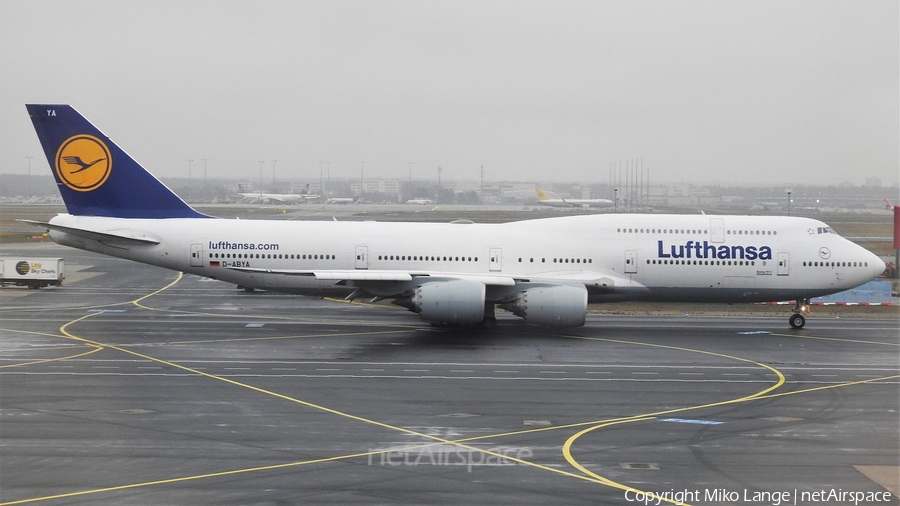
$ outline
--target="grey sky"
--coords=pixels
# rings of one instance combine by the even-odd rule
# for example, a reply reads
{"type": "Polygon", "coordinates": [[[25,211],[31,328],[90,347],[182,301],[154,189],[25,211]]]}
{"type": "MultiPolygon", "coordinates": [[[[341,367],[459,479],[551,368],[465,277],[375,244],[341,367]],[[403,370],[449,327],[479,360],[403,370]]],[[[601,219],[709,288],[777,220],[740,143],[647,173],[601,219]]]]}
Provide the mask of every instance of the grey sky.
{"type": "Polygon", "coordinates": [[[726,1],[453,2],[393,1],[252,2],[80,1],[62,2],[3,0],[0,11],[0,172],[25,173],[29,154],[35,171],[49,171],[24,107],[24,103],[70,103],[154,173],[161,176],[186,176],[189,157],[198,176],[203,157],[209,159],[209,176],[259,178],[259,159],[268,180],[275,158],[278,178],[318,180],[320,159],[331,161],[331,177],[357,177],[364,160],[366,177],[406,178],[412,161],[414,178],[434,178],[439,164],[446,179],[477,179],[480,165],[485,166],[487,180],[607,182],[610,162],[641,157],[657,180],[768,183],[775,185],[860,183],[879,176],[887,186],[900,180],[900,15],[897,0],[847,1],[726,1]]]}

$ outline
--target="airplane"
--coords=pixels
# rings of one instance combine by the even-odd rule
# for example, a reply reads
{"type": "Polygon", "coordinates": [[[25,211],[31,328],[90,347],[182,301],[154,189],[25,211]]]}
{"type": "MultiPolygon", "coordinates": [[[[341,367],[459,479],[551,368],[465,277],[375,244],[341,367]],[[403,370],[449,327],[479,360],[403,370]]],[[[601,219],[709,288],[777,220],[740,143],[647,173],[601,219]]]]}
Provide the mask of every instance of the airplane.
{"type": "Polygon", "coordinates": [[[583,208],[594,207],[606,207],[613,206],[614,202],[612,200],[604,199],[575,199],[551,198],[536,185],[535,187],[535,191],[538,197],[538,203],[554,207],[579,207],[583,208]]]}
{"type": "Polygon", "coordinates": [[[59,244],[233,283],[240,286],[308,295],[394,301],[432,324],[491,328],[496,325],[495,307],[500,307],[536,326],[575,327],[585,324],[588,303],[621,301],[738,302],[797,301],[788,323],[796,329],[805,326],[810,298],[857,287],[881,273],[886,266],[877,256],[833,232],[824,222],[802,217],[614,214],[557,217],[495,224],[396,222],[278,221],[221,219],[207,216],[190,207],[69,105],[26,105],[67,209],[47,222],[20,220],[47,228],[52,239],[59,244]],[[85,170],[65,159],[76,155],[87,161],[104,158],[85,170]]]}
{"type": "Polygon", "coordinates": [[[433,204],[434,202],[433,200],[427,199],[411,199],[406,202],[408,204],[420,205],[424,205],[433,204]]]}
{"type": "Polygon", "coordinates": [[[308,182],[300,193],[306,200],[316,200],[320,198],[322,196],[319,194],[313,194],[309,193],[309,189],[310,185],[308,182]]]}
{"type": "Polygon", "coordinates": [[[283,204],[293,204],[305,200],[305,196],[300,194],[279,194],[263,193],[240,193],[241,196],[246,199],[250,199],[254,201],[271,202],[283,204]]]}
{"type": "Polygon", "coordinates": [[[326,200],[326,204],[339,204],[344,205],[353,203],[357,201],[357,198],[347,197],[331,197],[326,200]]]}
{"type": "Polygon", "coordinates": [[[264,193],[260,192],[252,193],[239,193],[243,198],[258,201],[272,202],[282,204],[292,204],[308,200],[313,200],[319,198],[319,195],[312,194],[308,194],[309,184],[307,184],[303,192],[296,194],[292,193],[288,194],[264,193]]]}

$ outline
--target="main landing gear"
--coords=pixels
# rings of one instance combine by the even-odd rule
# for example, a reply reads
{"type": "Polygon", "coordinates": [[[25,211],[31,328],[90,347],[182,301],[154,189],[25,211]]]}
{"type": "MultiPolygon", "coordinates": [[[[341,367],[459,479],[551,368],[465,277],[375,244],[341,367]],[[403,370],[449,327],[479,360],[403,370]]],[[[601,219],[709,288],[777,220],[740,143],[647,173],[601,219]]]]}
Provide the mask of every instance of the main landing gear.
{"type": "Polygon", "coordinates": [[[492,330],[496,328],[497,324],[496,318],[492,316],[488,316],[480,323],[462,324],[458,324],[442,322],[431,322],[431,327],[448,328],[465,328],[469,329],[492,330]]]}
{"type": "Polygon", "coordinates": [[[810,300],[806,297],[801,299],[797,300],[797,305],[792,309],[793,313],[789,318],[789,322],[792,328],[797,329],[801,329],[805,326],[806,320],[804,314],[810,312],[810,300]]]}

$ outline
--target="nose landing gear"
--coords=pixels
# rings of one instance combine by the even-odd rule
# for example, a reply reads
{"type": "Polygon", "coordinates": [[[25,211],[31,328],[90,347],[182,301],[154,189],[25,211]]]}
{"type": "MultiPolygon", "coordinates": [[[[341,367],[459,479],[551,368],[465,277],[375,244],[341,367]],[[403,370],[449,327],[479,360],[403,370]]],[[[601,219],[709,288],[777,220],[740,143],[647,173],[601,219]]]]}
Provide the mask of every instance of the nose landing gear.
{"type": "Polygon", "coordinates": [[[801,329],[805,326],[806,320],[804,314],[809,313],[810,309],[810,302],[808,298],[802,298],[797,300],[797,305],[792,309],[793,313],[789,318],[789,322],[792,328],[797,329],[801,329]]]}

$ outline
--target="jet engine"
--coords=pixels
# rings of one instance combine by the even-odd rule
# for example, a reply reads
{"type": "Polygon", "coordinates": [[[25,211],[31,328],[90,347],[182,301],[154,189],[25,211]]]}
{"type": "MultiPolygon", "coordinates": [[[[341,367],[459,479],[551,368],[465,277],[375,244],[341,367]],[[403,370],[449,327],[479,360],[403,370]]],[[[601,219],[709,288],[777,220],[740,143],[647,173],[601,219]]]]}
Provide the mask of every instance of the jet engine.
{"type": "Polygon", "coordinates": [[[466,280],[446,280],[425,283],[415,288],[409,296],[396,300],[395,303],[418,313],[424,320],[437,323],[468,324],[482,323],[484,319],[486,286],[482,283],[466,280]]]}
{"type": "Polygon", "coordinates": [[[504,303],[499,306],[524,319],[531,324],[554,327],[572,327],[584,325],[586,317],[588,292],[583,285],[574,286],[564,285],[552,285],[532,287],[518,293],[513,300],[504,303]]]}

